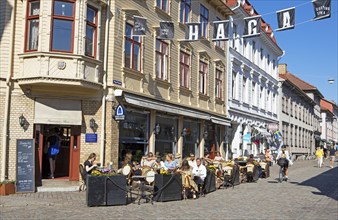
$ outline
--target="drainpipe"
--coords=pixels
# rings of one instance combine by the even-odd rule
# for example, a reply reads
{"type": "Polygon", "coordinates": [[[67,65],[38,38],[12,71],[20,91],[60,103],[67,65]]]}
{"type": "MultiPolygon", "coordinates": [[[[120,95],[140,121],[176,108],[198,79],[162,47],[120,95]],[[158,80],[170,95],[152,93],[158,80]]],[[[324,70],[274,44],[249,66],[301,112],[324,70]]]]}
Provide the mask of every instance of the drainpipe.
{"type": "Polygon", "coordinates": [[[3,134],[2,141],[2,155],[1,168],[1,172],[0,181],[2,181],[6,179],[6,159],[7,161],[6,154],[7,147],[8,133],[8,123],[9,117],[10,95],[10,91],[12,72],[13,56],[14,44],[13,46],[14,40],[15,24],[16,10],[16,6],[17,0],[14,1],[13,9],[13,13],[11,17],[11,25],[10,36],[11,36],[9,44],[10,46],[8,65],[8,74],[6,78],[6,95],[5,99],[4,120],[3,134]]]}
{"type": "Polygon", "coordinates": [[[100,162],[103,166],[104,164],[104,159],[105,145],[106,139],[105,141],[106,134],[105,136],[106,129],[105,131],[106,125],[106,105],[107,85],[107,63],[108,55],[107,57],[108,47],[109,25],[110,4],[110,0],[107,0],[106,18],[105,35],[104,53],[104,57],[103,72],[104,72],[103,79],[103,86],[102,105],[102,116],[101,120],[102,124],[101,129],[101,135],[100,154],[100,162]]]}

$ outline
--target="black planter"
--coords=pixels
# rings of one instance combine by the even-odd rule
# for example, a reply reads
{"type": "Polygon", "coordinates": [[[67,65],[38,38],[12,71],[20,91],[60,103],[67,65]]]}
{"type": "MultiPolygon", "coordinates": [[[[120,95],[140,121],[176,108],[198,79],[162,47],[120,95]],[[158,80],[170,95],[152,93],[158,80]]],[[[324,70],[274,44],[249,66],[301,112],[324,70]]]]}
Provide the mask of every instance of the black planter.
{"type": "Polygon", "coordinates": [[[177,174],[167,175],[160,174],[156,174],[155,176],[154,187],[154,192],[156,192],[153,199],[156,201],[161,202],[170,201],[181,200],[182,198],[181,194],[182,192],[182,184],[181,175],[177,174]]]}
{"type": "Polygon", "coordinates": [[[204,193],[206,193],[206,194],[211,192],[216,191],[216,182],[215,175],[214,171],[211,171],[211,170],[207,172],[207,176],[206,176],[204,184],[204,193]]]}
{"type": "Polygon", "coordinates": [[[126,195],[127,185],[127,180],[125,176],[123,175],[117,175],[115,176],[111,176],[107,177],[106,188],[106,196],[107,194],[106,201],[106,205],[126,205],[127,201],[126,195]]]}
{"type": "Polygon", "coordinates": [[[119,205],[124,205],[127,203],[126,192],[126,180],[125,176],[121,175],[113,176],[105,177],[107,176],[94,176],[88,175],[86,181],[87,188],[86,193],[87,206],[96,206],[119,205]]]}
{"type": "Polygon", "coordinates": [[[238,166],[234,166],[232,176],[233,174],[232,178],[234,178],[233,181],[233,185],[238,185],[240,184],[240,180],[239,176],[240,178],[239,168],[238,166]]]}
{"type": "Polygon", "coordinates": [[[259,167],[257,166],[254,167],[253,180],[256,181],[259,179],[259,167]]]}

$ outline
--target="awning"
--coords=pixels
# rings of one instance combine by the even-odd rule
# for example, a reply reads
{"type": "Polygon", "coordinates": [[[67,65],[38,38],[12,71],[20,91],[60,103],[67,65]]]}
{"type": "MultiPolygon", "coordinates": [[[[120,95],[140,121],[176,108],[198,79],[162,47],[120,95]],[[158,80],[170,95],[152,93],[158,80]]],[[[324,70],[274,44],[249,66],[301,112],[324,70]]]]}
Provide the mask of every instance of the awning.
{"type": "Polygon", "coordinates": [[[71,100],[53,99],[37,98],[35,102],[35,114],[34,123],[39,124],[49,124],[72,125],[82,125],[82,121],[81,100],[71,100]]]}
{"type": "Polygon", "coordinates": [[[230,119],[228,119],[220,117],[203,112],[188,108],[172,104],[172,105],[169,104],[161,101],[153,100],[149,98],[142,97],[135,95],[127,93],[124,93],[124,97],[126,102],[134,105],[147,108],[156,110],[170,113],[189,117],[201,119],[206,120],[210,120],[214,123],[227,126],[230,126],[230,119]]]}
{"type": "Polygon", "coordinates": [[[271,136],[271,134],[265,129],[254,126],[255,129],[260,133],[265,136],[271,136]]]}
{"type": "Polygon", "coordinates": [[[211,121],[216,124],[227,126],[230,126],[231,125],[229,121],[230,120],[226,120],[221,118],[217,118],[213,116],[211,116],[211,121]]]}

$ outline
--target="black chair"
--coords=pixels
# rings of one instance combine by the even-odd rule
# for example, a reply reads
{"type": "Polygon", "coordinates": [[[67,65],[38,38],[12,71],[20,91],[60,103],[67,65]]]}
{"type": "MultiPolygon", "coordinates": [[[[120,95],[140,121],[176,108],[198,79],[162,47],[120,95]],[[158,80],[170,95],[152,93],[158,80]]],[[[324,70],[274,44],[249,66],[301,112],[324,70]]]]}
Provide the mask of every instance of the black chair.
{"type": "Polygon", "coordinates": [[[228,173],[229,174],[225,173],[224,178],[224,187],[225,189],[229,187],[232,187],[234,190],[234,186],[239,184],[239,167],[235,165],[236,166],[233,166],[232,170],[228,173]]]}
{"type": "Polygon", "coordinates": [[[82,181],[80,183],[79,191],[86,191],[86,175],[84,175],[84,167],[81,163],[79,166],[80,177],[81,175],[82,181]]]}

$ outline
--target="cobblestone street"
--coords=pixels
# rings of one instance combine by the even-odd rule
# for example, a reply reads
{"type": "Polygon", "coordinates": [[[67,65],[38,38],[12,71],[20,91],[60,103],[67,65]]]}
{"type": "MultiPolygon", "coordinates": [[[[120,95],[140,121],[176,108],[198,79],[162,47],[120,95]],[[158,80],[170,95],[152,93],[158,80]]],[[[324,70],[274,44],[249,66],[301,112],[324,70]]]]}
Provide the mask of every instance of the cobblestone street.
{"type": "Polygon", "coordinates": [[[329,161],[325,161],[326,167],[321,169],[316,167],[318,161],[312,160],[310,161],[296,161],[290,169],[289,182],[278,183],[276,179],[278,170],[276,165],[271,168],[271,176],[267,179],[261,179],[256,183],[241,184],[233,189],[220,189],[197,200],[190,200],[160,203],[155,201],[153,205],[142,203],[141,205],[131,204],[124,206],[94,207],[86,207],[85,192],[40,193],[18,194],[0,197],[1,219],[86,219],[90,218],[101,219],[333,219],[338,219],[338,169],[337,165],[332,169],[327,166],[329,161]]]}

